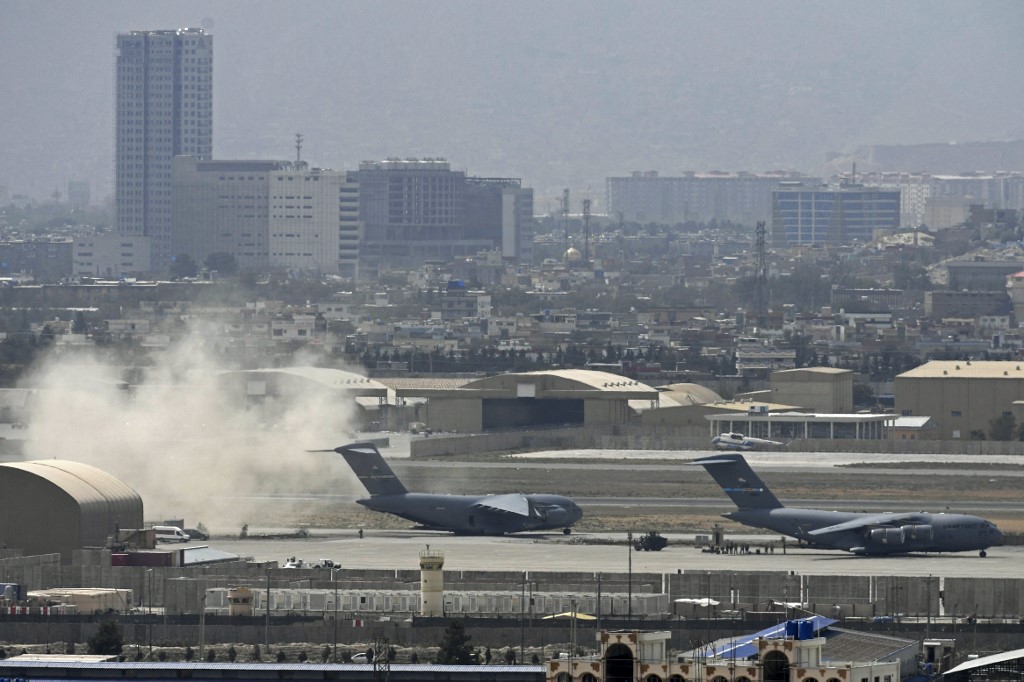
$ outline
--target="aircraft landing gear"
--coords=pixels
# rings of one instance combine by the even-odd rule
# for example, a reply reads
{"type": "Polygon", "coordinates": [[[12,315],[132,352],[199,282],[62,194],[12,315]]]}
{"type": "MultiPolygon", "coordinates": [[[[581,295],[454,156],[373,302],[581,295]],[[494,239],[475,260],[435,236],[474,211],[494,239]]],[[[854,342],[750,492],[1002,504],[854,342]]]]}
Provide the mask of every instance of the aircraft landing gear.
{"type": "Polygon", "coordinates": [[[987,556],[987,552],[985,550],[981,550],[979,553],[979,555],[981,558],[985,558],[987,556]]]}
{"type": "Polygon", "coordinates": [[[570,535],[571,531],[571,529],[567,527],[568,528],[564,528],[562,532],[563,532],[564,535],[570,535]]]}

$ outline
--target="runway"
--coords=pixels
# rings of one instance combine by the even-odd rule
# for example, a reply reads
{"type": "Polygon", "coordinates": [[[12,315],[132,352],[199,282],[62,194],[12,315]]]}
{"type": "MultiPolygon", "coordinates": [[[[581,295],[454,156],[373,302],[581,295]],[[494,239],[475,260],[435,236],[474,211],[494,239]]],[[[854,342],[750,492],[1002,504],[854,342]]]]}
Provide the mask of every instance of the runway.
{"type": "MultiPolygon", "coordinates": [[[[330,558],[346,568],[418,569],[418,553],[426,547],[445,550],[447,570],[578,571],[627,572],[631,557],[633,571],[664,573],[722,570],[781,571],[826,575],[929,575],[1001,578],[1018,578],[1024,547],[992,548],[984,560],[974,553],[865,558],[838,551],[794,549],[789,539],[786,554],[714,555],[693,548],[694,533],[666,533],[670,546],[661,552],[629,552],[624,533],[526,534],[508,537],[458,537],[436,532],[364,528],[365,538],[359,540],[356,529],[313,530],[310,538],[291,540],[213,538],[210,546],[260,561],[283,561],[293,556],[312,562],[330,558]]],[[[525,453],[481,461],[408,459],[407,442],[381,450],[398,474],[415,490],[458,493],[489,491],[491,485],[544,486],[557,479],[559,493],[569,494],[585,511],[597,516],[612,515],[617,528],[629,527],[628,518],[634,515],[653,528],[672,529],[653,520],[657,514],[710,517],[734,508],[701,467],[684,464],[714,451],[579,450],[525,453]]],[[[1006,518],[1024,512],[1024,503],[1014,491],[1024,472],[1024,458],[1010,456],[849,453],[813,453],[788,451],[743,453],[753,466],[781,490],[799,491],[800,498],[781,498],[789,506],[835,510],[876,512],[898,509],[963,512],[1006,518]],[[842,500],[829,496],[831,480],[858,491],[861,497],[842,500]],[[937,477],[924,488],[928,475],[937,477]],[[957,487],[957,476],[966,483],[957,487]]],[[[352,505],[364,495],[357,483],[342,494],[296,490],[221,498],[221,502],[295,503],[322,511],[352,505]]],[[[750,529],[722,519],[729,539],[749,543],[754,550],[780,536],[752,534],[750,529]]],[[[326,524],[347,525],[357,521],[329,518],[326,524]]],[[[267,516],[255,525],[281,524],[267,516]]],[[[285,534],[298,526],[277,529],[285,534]]]]}
{"type": "MultiPolygon", "coordinates": [[[[398,531],[366,530],[361,540],[356,529],[316,531],[307,539],[275,540],[213,538],[205,545],[260,561],[283,561],[292,556],[314,562],[329,558],[345,568],[392,569],[418,569],[418,554],[427,547],[445,551],[445,570],[574,571],[627,572],[631,560],[633,572],[674,573],[678,571],[790,571],[810,575],[894,575],[1005,578],[1019,578],[1019,567],[1024,559],[1024,546],[990,548],[987,558],[981,558],[975,553],[881,557],[861,557],[838,551],[795,549],[789,544],[784,555],[777,546],[772,554],[720,555],[705,553],[691,545],[695,536],[666,534],[670,545],[661,552],[630,551],[624,534],[526,534],[504,537],[466,537],[428,531],[398,531]]],[[[752,551],[761,548],[765,542],[779,537],[745,534],[739,526],[727,538],[750,544],[752,551]]]]}

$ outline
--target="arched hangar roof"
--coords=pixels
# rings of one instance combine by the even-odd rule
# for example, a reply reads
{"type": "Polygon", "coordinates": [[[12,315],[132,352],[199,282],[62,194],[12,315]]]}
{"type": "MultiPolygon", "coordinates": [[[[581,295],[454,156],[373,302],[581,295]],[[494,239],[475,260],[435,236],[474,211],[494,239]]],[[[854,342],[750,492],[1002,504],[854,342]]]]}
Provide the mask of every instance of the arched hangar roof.
{"type": "Polygon", "coordinates": [[[543,392],[548,398],[566,397],[599,397],[605,399],[657,399],[659,392],[654,388],[641,382],[615,374],[592,370],[566,369],[519,373],[500,374],[473,381],[456,390],[460,392],[505,393],[510,390],[515,391],[517,386],[528,383],[536,386],[538,398],[543,392]],[[585,396],[581,394],[595,394],[591,396],[585,396]]]}
{"type": "Polygon", "coordinates": [[[129,486],[109,473],[83,463],[64,460],[39,460],[0,465],[0,531],[8,547],[20,547],[28,554],[60,553],[65,563],[71,559],[71,552],[82,547],[103,547],[107,537],[120,528],[141,528],[143,521],[143,504],[140,496],[129,486]]]}
{"type": "Polygon", "coordinates": [[[676,383],[664,387],[661,395],[662,399],[668,398],[673,403],[680,405],[698,405],[723,401],[722,397],[710,388],[694,383],[676,383]]]}
{"type": "Polygon", "coordinates": [[[95,505],[129,508],[137,504],[141,507],[141,499],[137,492],[118,478],[96,467],[75,461],[54,459],[11,463],[0,465],[0,476],[7,477],[12,469],[22,472],[26,475],[41,479],[55,486],[71,497],[82,506],[95,505]]]}
{"type": "Polygon", "coordinates": [[[273,382],[281,386],[288,385],[297,388],[303,387],[348,392],[356,396],[387,397],[387,387],[379,382],[362,375],[339,369],[307,366],[243,370],[229,370],[218,374],[222,381],[258,381],[273,382]]]}

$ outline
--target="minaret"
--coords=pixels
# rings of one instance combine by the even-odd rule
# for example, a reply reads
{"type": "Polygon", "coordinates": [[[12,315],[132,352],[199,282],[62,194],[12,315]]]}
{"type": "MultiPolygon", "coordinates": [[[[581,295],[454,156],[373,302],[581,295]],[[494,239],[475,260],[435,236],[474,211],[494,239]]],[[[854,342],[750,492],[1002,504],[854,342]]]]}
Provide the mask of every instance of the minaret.
{"type": "Polygon", "coordinates": [[[443,576],[444,552],[440,550],[433,550],[427,545],[425,550],[420,552],[421,581],[421,616],[444,616],[444,595],[443,576]]]}

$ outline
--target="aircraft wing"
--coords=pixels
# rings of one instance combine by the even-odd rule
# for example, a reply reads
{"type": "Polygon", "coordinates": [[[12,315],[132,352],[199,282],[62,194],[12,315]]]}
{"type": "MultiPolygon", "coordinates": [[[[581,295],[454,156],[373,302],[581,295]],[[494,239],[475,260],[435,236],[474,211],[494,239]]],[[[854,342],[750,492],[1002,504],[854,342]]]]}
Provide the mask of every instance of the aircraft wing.
{"type": "Polygon", "coordinates": [[[914,512],[906,513],[890,513],[868,514],[853,520],[809,531],[807,535],[813,536],[872,527],[889,526],[905,522],[913,522],[919,518],[919,514],[914,512]]]}
{"type": "Polygon", "coordinates": [[[482,509],[521,516],[528,517],[530,513],[529,502],[525,495],[519,494],[502,494],[483,497],[472,506],[482,509]]]}

